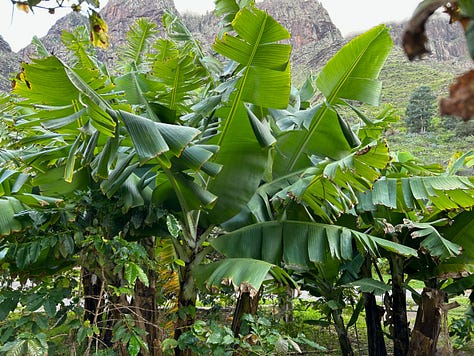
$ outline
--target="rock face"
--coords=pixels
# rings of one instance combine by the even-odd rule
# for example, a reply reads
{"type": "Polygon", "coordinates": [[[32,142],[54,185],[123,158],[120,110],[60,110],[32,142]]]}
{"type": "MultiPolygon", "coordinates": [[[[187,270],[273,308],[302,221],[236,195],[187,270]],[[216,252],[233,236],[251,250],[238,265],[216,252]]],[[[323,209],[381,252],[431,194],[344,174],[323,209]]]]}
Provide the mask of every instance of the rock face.
{"type": "Polygon", "coordinates": [[[266,11],[286,28],[291,32],[291,43],[296,50],[312,42],[327,41],[337,41],[342,40],[342,36],[340,32],[331,20],[327,11],[318,1],[312,0],[289,1],[285,0],[268,0],[258,3],[258,7],[266,11]]]}
{"type": "Polygon", "coordinates": [[[161,28],[161,21],[164,11],[168,10],[176,14],[178,13],[175,7],[173,0],[150,0],[146,1],[134,0],[120,1],[122,0],[109,0],[106,6],[101,10],[100,14],[107,23],[109,28],[110,45],[107,51],[109,55],[115,53],[118,47],[123,44],[130,26],[139,18],[147,18],[158,25],[158,28],[161,28]]]}
{"type": "MultiPolygon", "coordinates": [[[[318,0],[265,0],[256,2],[258,7],[265,10],[290,31],[291,35],[289,42],[293,45],[292,58],[293,65],[303,71],[307,69],[318,70],[346,41],[331,20],[327,12],[318,0]]],[[[109,26],[110,46],[108,50],[97,49],[100,58],[106,61],[117,59],[117,48],[124,44],[126,34],[130,27],[137,18],[146,17],[161,27],[161,19],[165,9],[177,14],[173,0],[151,0],[147,1],[133,0],[109,0],[108,4],[101,10],[101,15],[109,26]]],[[[440,61],[453,60],[471,63],[468,57],[464,34],[457,24],[449,25],[445,16],[432,18],[428,24],[428,34],[432,51],[432,58],[440,61]]],[[[207,50],[211,50],[212,43],[219,30],[219,20],[211,13],[202,16],[186,14],[181,15],[190,30],[207,50]]],[[[66,52],[61,42],[61,31],[70,30],[80,25],[88,25],[88,20],[82,15],[75,13],[71,13],[58,21],[42,40],[48,50],[55,54],[63,56],[66,52]]],[[[8,80],[11,72],[18,70],[20,58],[27,59],[35,49],[30,45],[18,54],[13,53],[7,43],[0,38],[0,90],[6,90],[11,86],[8,80]]],[[[400,45],[404,24],[390,24],[392,36],[396,45],[400,45]]]]}
{"type": "Polygon", "coordinates": [[[19,70],[20,66],[20,56],[12,51],[8,43],[0,36],[0,91],[7,91],[11,89],[10,79],[13,74],[19,70]]]}
{"type": "MultiPolygon", "coordinates": [[[[448,15],[438,14],[437,15],[431,16],[426,26],[426,30],[428,39],[428,46],[431,51],[429,58],[441,61],[455,60],[470,63],[470,61],[465,38],[464,33],[459,23],[450,24],[448,15]]],[[[395,44],[401,47],[401,40],[405,26],[405,24],[390,23],[391,34],[395,44]]]]}
{"type": "MultiPolygon", "coordinates": [[[[289,42],[293,45],[292,58],[292,62],[302,67],[311,66],[314,68],[318,68],[338,50],[343,42],[343,38],[338,28],[335,26],[326,10],[319,1],[313,0],[300,0],[296,1],[282,0],[267,0],[260,2],[256,2],[258,7],[266,11],[286,28],[290,32],[291,36],[289,42]],[[318,65],[314,66],[315,63],[319,63],[318,65]]],[[[204,45],[204,47],[210,47],[219,30],[218,19],[211,13],[200,16],[183,14],[183,19],[190,30],[204,45]]]]}

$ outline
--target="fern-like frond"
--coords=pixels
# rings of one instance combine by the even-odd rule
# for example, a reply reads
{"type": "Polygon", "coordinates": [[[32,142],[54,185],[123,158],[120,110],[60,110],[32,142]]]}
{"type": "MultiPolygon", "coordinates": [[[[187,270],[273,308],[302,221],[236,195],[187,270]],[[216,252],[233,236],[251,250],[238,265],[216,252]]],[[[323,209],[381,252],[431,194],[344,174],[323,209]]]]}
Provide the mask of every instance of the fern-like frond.
{"type": "Polygon", "coordinates": [[[155,24],[144,18],[140,18],[132,25],[126,35],[127,43],[119,55],[124,63],[124,71],[125,73],[135,68],[141,71],[145,71],[148,70],[148,61],[147,54],[153,40],[158,31],[155,24]]]}

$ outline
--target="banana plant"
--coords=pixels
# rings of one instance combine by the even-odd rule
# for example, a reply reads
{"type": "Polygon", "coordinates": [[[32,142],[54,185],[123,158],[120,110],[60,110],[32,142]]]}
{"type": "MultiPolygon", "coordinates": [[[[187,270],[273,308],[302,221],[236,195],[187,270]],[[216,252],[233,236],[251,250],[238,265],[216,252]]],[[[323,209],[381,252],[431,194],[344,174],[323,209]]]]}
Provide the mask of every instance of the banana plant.
{"type": "MultiPolygon", "coordinates": [[[[371,139],[361,142],[336,110],[339,105],[350,105],[346,100],[358,100],[375,105],[381,88],[376,78],[392,44],[386,28],[380,26],[355,39],[340,51],[324,68],[315,83],[324,96],[324,101],[316,106],[300,109],[311,96],[306,93],[316,94],[310,83],[306,85],[305,97],[301,99],[302,89],[292,97],[292,102],[297,102],[297,107],[290,106],[283,110],[272,110],[266,111],[254,106],[248,108],[249,115],[264,122],[269,120],[276,141],[273,160],[263,183],[241,213],[224,224],[225,229],[232,230],[211,241],[212,246],[225,255],[226,259],[204,267],[200,272],[202,281],[207,280],[208,285],[217,286],[220,282],[213,273],[213,266],[218,270],[227,269],[226,280],[233,280],[230,271],[234,271],[241,258],[251,258],[290,268],[314,268],[331,260],[351,260],[354,256],[353,245],[357,246],[360,252],[378,256],[383,248],[407,256],[416,256],[415,250],[382,240],[355,230],[328,224],[336,221],[342,213],[351,211],[358,201],[357,191],[368,191],[380,176],[380,170],[386,167],[390,159],[388,148],[384,142],[371,139]]],[[[264,277],[251,288],[259,289],[264,277]]],[[[346,344],[340,347],[347,350],[346,344]]]]}
{"type": "MultiPolygon", "coordinates": [[[[353,195],[351,203],[340,201],[339,192],[361,189],[368,189],[378,177],[377,168],[385,167],[389,159],[386,146],[373,143],[366,145],[354,145],[355,135],[349,128],[335,110],[335,105],[343,103],[343,98],[354,99],[356,94],[350,90],[352,81],[367,83],[367,97],[358,92],[358,99],[374,103],[374,94],[370,92],[370,88],[379,88],[376,77],[389,51],[391,42],[386,28],[379,27],[355,39],[345,47],[329,62],[316,82],[325,96],[324,103],[302,110],[295,110],[288,107],[284,110],[272,110],[272,119],[280,128],[275,131],[276,141],[273,161],[265,182],[259,186],[257,192],[240,214],[224,225],[229,229],[238,229],[213,241],[213,246],[222,246],[231,242],[229,236],[233,236],[236,240],[232,245],[239,245],[239,239],[245,236],[244,232],[251,236],[256,237],[254,226],[246,227],[251,220],[260,222],[265,228],[261,229],[262,236],[269,236],[267,241],[273,241],[270,232],[273,223],[278,231],[284,231],[283,224],[298,224],[292,221],[277,221],[287,213],[283,213],[277,220],[272,211],[271,204],[277,206],[280,201],[287,201],[290,211],[294,201],[306,206],[303,194],[310,190],[315,203],[306,205],[313,208],[316,216],[328,219],[328,215],[318,204],[325,200],[334,207],[349,208],[356,200],[353,195]],[[329,85],[323,79],[333,73],[337,74],[329,85]],[[334,136],[331,140],[340,144],[329,144],[326,140],[328,131],[334,136]],[[364,73],[365,63],[371,60],[371,67],[364,73]],[[317,157],[328,157],[323,164],[317,157]],[[335,191],[329,195],[320,191],[335,191]],[[219,244],[220,239],[225,239],[226,244],[219,244]],[[339,186],[344,179],[347,183],[343,186],[339,186]],[[320,192],[316,193],[316,185],[320,192]]],[[[326,225],[322,225],[319,234],[325,234],[326,225]]],[[[304,223],[301,227],[306,232],[310,225],[304,223]]],[[[295,244],[301,251],[305,251],[307,247],[295,244]]],[[[248,251],[256,251],[260,248],[256,245],[248,251]]],[[[259,118],[249,109],[249,115],[259,118]]],[[[271,263],[281,263],[278,258],[271,263]]],[[[226,254],[233,248],[226,248],[226,254]]],[[[261,239],[253,240],[256,244],[261,239]]],[[[377,245],[371,241],[370,246],[377,245]]],[[[252,243],[250,238],[246,243],[252,243]]]]}
{"type": "MultiPolygon", "coordinates": [[[[78,60],[71,66],[54,56],[49,56],[45,50],[39,52],[46,56],[34,59],[32,63],[24,63],[21,75],[17,78],[13,93],[19,100],[15,104],[23,110],[15,118],[18,130],[22,132],[21,139],[12,143],[9,152],[17,155],[21,164],[19,171],[27,167],[30,174],[24,179],[24,175],[5,173],[4,183],[12,181],[13,187],[20,186],[12,180],[18,177],[27,182],[21,188],[9,189],[6,193],[12,196],[1,200],[12,207],[1,211],[2,232],[8,233],[21,229],[18,211],[33,211],[36,207],[29,201],[13,210],[13,202],[29,199],[34,201],[31,190],[36,191],[43,201],[54,204],[45,197],[54,196],[59,205],[63,200],[76,206],[77,226],[87,222],[92,213],[107,220],[98,229],[105,239],[111,239],[118,234],[126,234],[128,238],[173,237],[158,225],[164,225],[159,212],[170,208],[168,197],[181,206],[180,215],[186,239],[196,234],[197,226],[191,216],[193,212],[211,206],[216,197],[199,184],[199,171],[209,177],[215,176],[221,168],[218,164],[209,161],[217,149],[214,145],[199,144],[202,131],[184,124],[166,114],[173,111],[181,114],[198,95],[194,92],[202,85],[206,85],[206,77],[195,71],[192,53],[167,50],[161,41],[156,43],[163,51],[158,53],[146,63],[140,59],[147,47],[142,42],[147,42],[154,34],[153,27],[141,21],[132,30],[129,40],[133,42],[125,56],[136,70],[113,78],[81,44],[84,31],[80,29],[72,34],[65,34],[63,39],[78,60]],[[115,205],[116,212],[107,216],[106,204],[98,210],[96,203],[104,199],[115,205]],[[83,207],[83,198],[91,192],[97,196],[83,207]],[[152,68],[148,78],[137,69],[152,68]],[[176,68],[184,69],[179,76],[169,77],[176,68]],[[120,211],[124,219],[110,220],[120,211]],[[134,226],[130,227],[128,217],[133,217],[134,226]],[[135,231],[141,224],[141,231],[135,231]]],[[[196,245],[192,238],[188,241],[195,245],[182,247],[176,240],[177,261],[187,261],[186,253],[196,245]]],[[[86,225],[80,233],[88,236],[91,227],[86,225]]]]}
{"type": "MultiPolygon", "coordinates": [[[[383,171],[382,178],[375,183],[372,190],[359,194],[359,204],[355,207],[360,219],[371,234],[401,243],[418,251],[418,256],[408,258],[390,253],[386,256],[389,260],[392,284],[392,320],[394,324],[394,348],[398,354],[407,354],[409,344],[408,323],[406,313],[406,282],[405,277],[422,280],[427,287],[439,290],[444,282],[442,268],[448,269],[454,274],[463,274],[471,261],[469,253],[463,257],[464,244],[469,242],[457,235],[456,239],[442,231],[451,229],[443,226],[463,210],[474,207],[474,188],[472,177],[458,176],[454,167],[462,166],[469,153],[462,157],[444,172],[438,167],[418,165],[411,155],[404,153],[394,157],[390,165],[383,171]],[[467,263],[461,264],[454,262],[466,259],[467,263]]],[[[415,296],[418,292],[412,291],[415,296]]]]}
{"type": "MultiPolygon", "coordinates": [[[[417,257],[416,249],[409,246],[404,248],[399,244],[388,246],[372,235],[360,235],[347,232],[333,234],[330,225],[314,226],[315,222],[303,222],[315,218],[325,222],[335,222],[342,213],[354,213],[354,207],[363,207],[369,195],[372,203],[401,204],[405,207],[422,207],[428,197],[436,208],[455,208],[472,206],[471,180],[460,177],[413,177],[405,179],[400,177],[381,177],[391,158],[386,144],[365,131],[361,132],[362,144],[337,112],[338,105],[350,106],[368,125],[372,123],[346,100],[357,100],[370,104],[377,104],[380,93],[380,84],[376,79],[391,46],[387,31],[382,25],[355,39],[340,51],[323,69],[315,83],[325,98],[323,103],[301,111],[291,107],[284,110],[272,110],[271,116],[275,124],[276,149],[271,169],[272,176],[258,188],[257,193],[243,211],[223,226],[234,231],[223,235],[212,241],[212,245],[229,259],[215,263],[219,269],[228,264],[235,266],[239,258],[248,257],[290,267],[295,263],[300,266],[309,266],[313,263],[323,263],[318,257],[329,249],[331,258],[349,259],[354,256],[342,247],[356,243],[361,253],[376,256],[379,248],[397,255],[403,260],[417,257]],[[299,222],[286,219],[298,215],[299,222]],[[381,188],[390,183],[390,192],[381,188]],[[259,224],[247,226],[256,220],[259,224]]],[[[414,228],[426,236],[425,248],[433,248],[433,241],[444,241],[430,225],[418,225],[414,228]]],[[[457,255],[457,247],[448,244],[442,256],[457,255]]],[[[265,117],[265,113],[249,110],[250,115],[265,117]]],[[[218,279],[211,278],[212,284],[218,285],[218,279]]],[[[231,274],[225,274],[226,279],[231,279],[231,274]]],[[[261,284],[254,284],[257,291],[261,284]]],[[[212,270],[210,266],[206,266],[207,272],[212,270]]]]}
{"type": "MultiPolygon", "coordinates": [[[[188,118],[193,103],[205,96],[214,83],[194,47],[162,39],[155,42],[156,53],[145,60],[140,59],[146,46],[132,46],[125,56],[132,70],[118,77],[112,77],[94,57],[80,46],[82,33],[65,35],[64,39],[78,59],[72,66],[42,50],[43,56],[23,65],[23,70],[17,79],[13,93],[21,100],[17,104],[25,113],[16,120],[25,132],[24,139],[11,148],[20,150],[28,143],[29,149],[21,152],[22,165],[34,170],[30,185],[37,187],[40,195],[74,199],[75,192],[91,190],[117,204],[125,215],[143,207],[149,214],[144,220],[145,228],[141,235],[152,234],[173,241],[179,279],[178,314],[182,316],[175,327],[177,338],[192,322],[196,291],[191,271],[205,256],[204,244],[217,223],[230,217],[240,210],[257,187],[267,166],[269,145],[261,143],[261,124],[250,120],[243,101],[282,108],[287,106],[290,83],[289,62],[290,46],[277,43],[289,34],[267,14],[250,5],[239,10],[232,24],[236,36],[226,36],[216,42],[216,49],[236,61],[235,73],[212,92],[218,101],[210,108],[211,114],[194,121],[188,118]],[[161,210],[167,215],[168,232],[159,229],[161,210]],[[262,84],[268,91],[253,89],[262,84]],[[143,73],[142,68],[150,68],[150,73],[143,73]],[[256,26],[245,26],[250,22],[256,26]]],[[[138,41],[154,35],[153,27],[141,22],[132,30],[131,41],[138,41]]],[[[105,230],[106,238],[112,238],[115,233],[130,231],[127,223],[105,230]]],[[[285,276],[275,265],[270,269],[285,276]]],[[[7,217],[16,220],[12,212],[7,217]]],[[[90,213],[77,218],[89,217],[90,213]]]]}

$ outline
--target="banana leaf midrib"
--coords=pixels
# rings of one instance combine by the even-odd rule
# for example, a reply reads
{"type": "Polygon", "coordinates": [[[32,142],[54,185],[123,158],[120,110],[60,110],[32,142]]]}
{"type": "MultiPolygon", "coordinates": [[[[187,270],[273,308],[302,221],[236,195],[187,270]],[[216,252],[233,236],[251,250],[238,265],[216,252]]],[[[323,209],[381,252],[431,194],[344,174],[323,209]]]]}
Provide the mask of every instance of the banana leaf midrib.
{"type": "MultiPolygon", "coordinates": [[[[357,56],[356,60],[352,61],[352,64],[348,70],[344,74],[341,80],[337,83],[336,88],[334,88],[331,94],[326,100],[322,108],[315,114],[320,118],[325,116],[327,110],[329,110],[329,106],[333,104],[334,100],[338,98],[338,94],[342,87],[350,76],[356,66],[366,53],[370,47],[370,45],[379,37],[377,36],[367,45],[365,47],[363,51],[357,56]]],[[[314,133],[317,129],[321,121],[322,120],[313,120],[314,124],[309,128],[308,133],[305,138],[300,144],[292,157],[289,161],[289,165],[287,171],[293,170],[295,165],[298,161],[303,153],[304,150],[308,144],[314,133]]],[[[382,33],[380,31],[379,35],[382,33]]]]}
{"type": "Polygon", "coordinates": [[[133,59],[134,63],[137,64],[139,63],[142,52],[145,48],[148,32],[144,31],[142,31],[139,43],[139,45],[137,48],[140,50],[136,51],[135,55],[133,59]]]}
{"type": "MultiPolygon", "coordinates": [[[[235,115],[238,107],[240,103],[243,92],[243,88],[245,84],[254,58],[263,35],[268,15],[266,15],[260,27],[260,31],[255,42],[255,44],[252,49],[252,52],[247,63],[245,67],[244,75],[240,78],[239,82],[239,86],[236,90],[237,94],[227,118],[222,129],[222,131],[217,144],[219,146],[221,146],[224,139],[230,126],[230,121],[235,115]]],[[[218,153],[214,156],[217,157],[218,153]]]]}
{"type": "Polygon", "coordinates": [[[181,61],[179,61],[177,67],[176,65],[176,70],[173,83],[173,87],[172,94],[170,100],[170,109],[175,110],[176,108],[176,101],[178,88],[179,80],[180,73],[181,61]]]}

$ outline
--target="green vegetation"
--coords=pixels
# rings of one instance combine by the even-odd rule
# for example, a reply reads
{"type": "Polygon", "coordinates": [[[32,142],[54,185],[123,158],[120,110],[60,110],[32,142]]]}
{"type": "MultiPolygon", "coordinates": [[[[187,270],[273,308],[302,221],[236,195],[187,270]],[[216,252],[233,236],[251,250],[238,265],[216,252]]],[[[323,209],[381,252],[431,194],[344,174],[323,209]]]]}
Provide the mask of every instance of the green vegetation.
{"type": "Polygon", "coordinates": [[[432,118],[435,113],[435,101],[436,97],[431,93],[431,88],[428,86],[419,86],[412,94],[409,102],[407,106],[405,115],[406,115],[405,119],[407,131],[413,133],[418,133],[423,134],[430,129],[432,118]]]}
{"type": "Polygon", "coordinates": [[[450,66],[441,64],[431,60],[412,62],[408,61],[400,48],[394,48],[389,56],[385,65],[381,72],[380,77],[383,84],[382,96],[381,101],[391,105],[397,110],[397,114],[403,116],[411,95],[420,85],[429,85],[434,95],[439,98],[447,96],[450,84],[452,84],[455,76],[462,72],[463,68],[458,66],[454,63],[450,66]]]}
{"type": "MultiPolygon", "coordinates": [[[[310,78],[299,88],[291,87],[289,32],[251,1],[217,0],[216,11],[226,29],[213,46],[219,57],[207,57],[178,17],[164,13],[165,32],[159,38],[155,25],[141,18],[130,28],[127,45],[120,54],[121,62],[109,69],[97,59],[85,27],[62,35],[72,59],[69,63],[48,53],[37,40],[37,57],[23,64],[11,94],[0,97],[1,136],[0,159],[0,353],[8,355],[72,354],[91,355],[285,354],[290,352],[338,350],[343,356],[358,353],[406,355],[448,345],[437,341],[449,337],[445,320],[454,300],[474,286],[472,275],[474,256],[474,205],[473,150],[453,158],[446,167],[422,163],[406,152],[393,152],[383,137],[397,119],[396,111],[367,109],[379,104],[382,88],[378,77],[392,46],[387,27],[380,25],[351,40],[324,67],[315,79],[310,78]],[[409,331],[411,299],[417,304],[417,320],[409,331]]],[[[451,334],[459,347],[470,341],[472,325],[457,318],[452,321],[451,334]]],[[[473,314],[468,300],[462,300],[467,317],[473,314]]]]}

